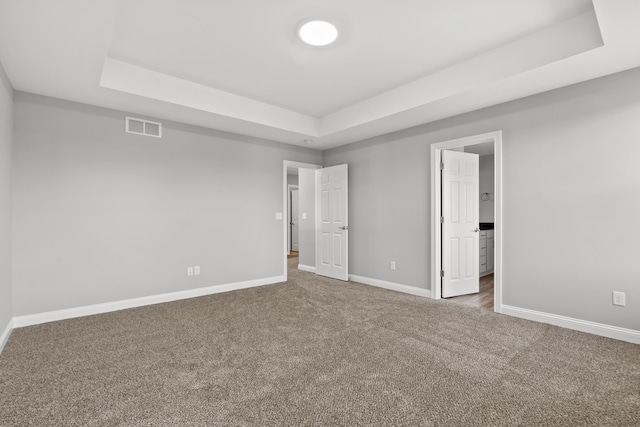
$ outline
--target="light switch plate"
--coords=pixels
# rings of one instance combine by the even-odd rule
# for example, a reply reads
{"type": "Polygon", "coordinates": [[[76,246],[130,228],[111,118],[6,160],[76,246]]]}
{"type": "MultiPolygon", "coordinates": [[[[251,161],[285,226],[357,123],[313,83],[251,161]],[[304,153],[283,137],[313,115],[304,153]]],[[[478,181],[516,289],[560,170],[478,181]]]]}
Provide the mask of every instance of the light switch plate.
{"type": "Polygon", "coordinates": [[[305,220],[307,219],[307,213],[302,213],[302,219],[305,220]]]}
{"type": "Polygon", "coordinates": [[[282,212],[276,212],[275,216],[276,220],[281,220],[283,219],[283,215],[282,212]]]}

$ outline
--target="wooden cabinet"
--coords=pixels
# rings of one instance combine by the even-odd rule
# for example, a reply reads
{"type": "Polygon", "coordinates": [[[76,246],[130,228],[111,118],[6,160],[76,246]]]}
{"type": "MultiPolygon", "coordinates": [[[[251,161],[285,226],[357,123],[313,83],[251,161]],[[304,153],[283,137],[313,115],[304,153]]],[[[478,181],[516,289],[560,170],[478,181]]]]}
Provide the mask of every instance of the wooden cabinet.
{"type": "Polygon", "coordinates": [[[479,255],[479,272],[481,276],[493,272],[494,268],[494,230],[481,230],[479,238],[479,248],[480,246],[479,255]]]}

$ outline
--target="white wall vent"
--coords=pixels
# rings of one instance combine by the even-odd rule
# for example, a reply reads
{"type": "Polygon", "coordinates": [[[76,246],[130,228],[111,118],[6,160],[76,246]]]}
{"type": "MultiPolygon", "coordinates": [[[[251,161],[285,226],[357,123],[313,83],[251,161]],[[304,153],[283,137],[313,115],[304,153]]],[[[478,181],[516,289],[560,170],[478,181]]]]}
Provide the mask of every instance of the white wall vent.
{"type": "Polygon", "coordinates": [[[130,117],[126,117],[126,132],[131,133],[148,136],[160,138],[162,137],[162,125],[161,123],[130,117]]]}

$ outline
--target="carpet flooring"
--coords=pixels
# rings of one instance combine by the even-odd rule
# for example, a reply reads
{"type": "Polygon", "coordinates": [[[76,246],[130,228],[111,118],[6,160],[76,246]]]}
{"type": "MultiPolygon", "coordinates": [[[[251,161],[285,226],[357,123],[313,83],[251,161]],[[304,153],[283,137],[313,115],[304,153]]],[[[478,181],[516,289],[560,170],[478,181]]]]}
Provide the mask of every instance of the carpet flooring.
{"type": "Polygon", "coordinates": [[[0,426],[329,426],[333,425],[426,426],[542,425],[547,426],[631,426],[640,424],[640,346],[493,313],[487,310],[444,301],[438,302],[354,283],[346,283],[292,270],[286,283],[16,329],[0,357],[0,426]]]}

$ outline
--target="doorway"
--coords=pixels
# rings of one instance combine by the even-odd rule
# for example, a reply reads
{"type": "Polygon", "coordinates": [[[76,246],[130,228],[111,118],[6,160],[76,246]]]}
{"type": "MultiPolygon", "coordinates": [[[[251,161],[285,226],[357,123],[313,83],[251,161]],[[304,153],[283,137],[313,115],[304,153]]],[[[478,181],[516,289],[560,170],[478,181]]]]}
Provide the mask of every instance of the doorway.
{"type": "MultiPolygon", "coordinates": [[[[312,221],[315,230],[315,190],[313,190],[313,194],[304,194],[310,191],[309,186],[300,181],[300,171],[303,170],[307,171],[321,169],[322,165],[311,164],[285,160],[283,163],[283,205],[282,210],[283,214],[283,249],[282,253],[283,257],[283,272],[284,280],[287,281],[288,271],[288,257],[290,254],[292,241],[291,240],[291,220],[290,216],[291,208],[291,198],[290,194],[294,186],[298,188],[298,208],[299,218],[297,230],[298,234],[298,261],[311,257],[315,258],[315,239],[312,243],[307,242],[309,233],[305,231],[305,226],[312,221]],[[311,207],[306,205],[304,200],[314,200],[314,205],[311,207]],[[295,175],[297,179],[288,178],[295,175]]],[[[298,263],[297,268],[302,270],[309,271],[308,265],[298,263]]]]}
{"type": "Polygon", "coordinates": [[[298,253],[299,249],[299,186],[297,185],[298,179],[298,175],[297,170],[295,174],[290,171],[287,176],[288,196],[287,218],[288,226],[288,256],[293,252],[298,253]],[[290,184],[294,182],[297,184],[290,184]]]}
{"type": "Polygon", "coordinates": [[[442,299],[442,254],[443,246],[441,224],[442,200],[442,181],[440,172],[442,159],[442,150],[460,150],[466,147],[479,146],[483,144],[492,144],[494,155],[494,210],[494,228],[493,232],[494,242],[494,283],[493,308],[494,312],[501,313],[502,309],[502,228],[503,224],[502,217],[502,131],[498,131],[489,133],[437,143],[431,145],[431,246],[431,294],[433,299],[442,299]]]}

